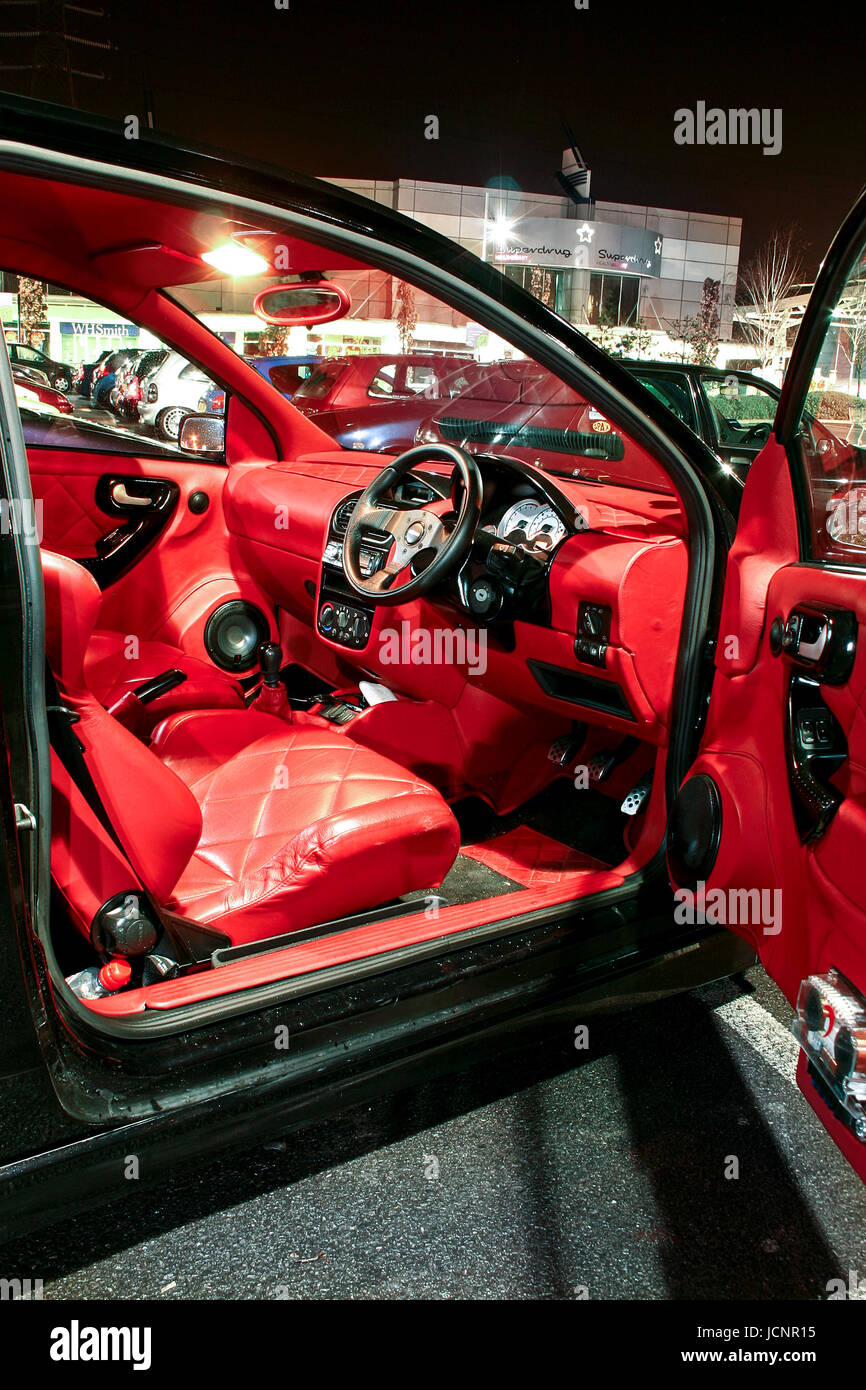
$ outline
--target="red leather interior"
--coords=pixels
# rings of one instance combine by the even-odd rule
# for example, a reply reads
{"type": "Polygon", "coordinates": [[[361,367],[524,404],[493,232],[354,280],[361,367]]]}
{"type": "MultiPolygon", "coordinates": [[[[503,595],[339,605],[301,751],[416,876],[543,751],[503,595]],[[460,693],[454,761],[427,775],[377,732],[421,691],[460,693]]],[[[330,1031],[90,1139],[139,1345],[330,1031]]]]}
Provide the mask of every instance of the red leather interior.
{"type": "Polygon", "coordinates": [[[784,450],[772,439],[752,466],[743,496],[739,540],[730,552],[716,674],[706,731],[692,771],[712,775],[722,797],[722,837],[717,861],[707,888],[781,889],[781,931],[757,923],[735,928],[753,942],[767,968],[793,1004],[802,978],[834,966],[862,988],[866,980],[866,914],[859,874],[866,834],[866,592],[862,575],[800,564],[790,472],[784,450]],[[838,718],[848,742],[848,764],[834,780],[846,798],[819,840],[803,845],[795,821],[786,750],[786,711],[790,668],[786,660],[770,653],[769,630],[774,617],[786,619],[793,608],[804,602],[854,611],[858,621],[857,655],[851,676],[843,686],[821,685],[823,700],[838,718]]]}
{"type": "MultiPolygon", "coordinates": [[[[408,623],[410,631],[459,627],[462,619],[444,605],[427,600],[379,609],[374,614],[370,640],[358,661],[396,692],[419,701],[434,695],[437,703],[455,711],[464,699],[489,698],[491,714],[502,703],[545,722],[536,728],[536,740],[558,722],[565,727],[578,717],[661,745],[666,741],[672,695],[673,660],[680,629],[688,557],[679,508],[671,498],[620,488],[581,489],[565,484],[562,488],[590,513],[594,530],[580,533],[562,545],[550,569],[551,625],[514,622],[514,646],[504,647],[489,633],[484,672],[456,664],[437,665],[433,692],[429,667],[388,661],[383,635],[408,623]],[[582,600],[610,605],[615,616],[604,676],[622,691],[629,715],[578,705],[543,691],[528,662],[544,663],[598,678],[598,668],[577,661],[574,652],[578,607],[582,600]]],[[[381,466],[380,456],[345,463],[345,454],[302,459],[297,465],[232,468],[226,487],[226,521],[246,567],[262,587],[279,596],[280,605],[294,618],[313,627],[327,526],[331,511],[353,488],[364,488],[381,466]],[[275,531],[274,514],[281,505],[289,507],[289,526],[275,531]]],[[[346,658],[345,650],[316,634],[308,647],[307,664],[326,674],[319,652],[326,651],[330,662],[346,658]]],[[[475,753],[464,732],[460,744],[470,765],[475,753]]]]}
{"type": "MultiPolygon", "coordinates": [[[[234,941],[244,941],[306,926],[322,919],[361,910],[407,892],[437,885],[451,866],[459,844],[459,829],[448,807],[432,787],[376,753],[352,745],[332,731],[299,730],[272,716],[242,710],[179,714],[159,725],[151,752],[103,709],[86,687],[85,656],[102,597],[92,576],[74,561],[43,550],[47,619],[46,651],[65,701],[80,717],[74,729],[84,749],[87,766],[134,872],[159,903],[190,917],[215,923],[234,941]]],[[[93,899],[90,876],[64,863],[58,885],[71,894],[82,879],[88,884],[88,901],[71,904],[81,924],[93,899]]]]}
{"type": "Polygon", "coordinates": [[[237,943],[335,918],[440,882],[460,848],[457,822],[440,796],[427,784],[372,751],[349,742],[327,730],[295,729],[270,716],[228,712],[178,716],[157,729],[153,745],[164,764],[190,787],[201,809],[203,825],[199,842],[167,905],[178,913],[217,925],[237,943]]]}
{"type": "Polygon", "coordinates": [[[127,692],[170,669],[181,669],[188,678],[179,686],[152,701],[146,708],[149,721],[154,722],[172,713],[189,708],[244,708],[242,689],[236,680],[212,665],[188,656],[178,648],[160,642],[139,642],[136,648],[130,648],[128,638],[124,633],[95,630],[84,657],[84,669],[88,688],[106,708],[110,708],[127,692]]]}

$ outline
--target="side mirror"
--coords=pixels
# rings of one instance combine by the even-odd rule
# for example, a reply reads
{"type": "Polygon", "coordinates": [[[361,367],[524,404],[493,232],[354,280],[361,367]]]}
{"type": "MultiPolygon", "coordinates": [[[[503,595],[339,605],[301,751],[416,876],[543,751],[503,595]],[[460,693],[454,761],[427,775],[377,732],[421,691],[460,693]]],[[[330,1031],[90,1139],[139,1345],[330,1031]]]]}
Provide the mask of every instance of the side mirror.
{"type": "Polygon", "coordinates": [[[183,417],[178,436],[178,445],[182,451],[199,454],[223,453],[225,446],[225,420],[222,416],[207,414],[190,414],[183,417]]]}
{"type": "Polygon", "coordinates": [[[267,287],[256,296],[253,305],[254,314],[266,323],[284,326],[296,326],[307,327],[328,322],[344,316],[352,305],[346,289],[333,282],[320,280],[316,281],[300,281],[267,287]]]}

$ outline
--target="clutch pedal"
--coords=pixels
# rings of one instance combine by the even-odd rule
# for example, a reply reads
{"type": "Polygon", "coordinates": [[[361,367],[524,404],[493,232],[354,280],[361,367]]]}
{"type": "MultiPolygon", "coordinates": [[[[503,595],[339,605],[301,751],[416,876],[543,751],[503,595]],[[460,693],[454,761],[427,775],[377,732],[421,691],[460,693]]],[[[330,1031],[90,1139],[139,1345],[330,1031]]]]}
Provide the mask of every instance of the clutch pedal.
{"type": "Polygon", "coordinates": [[[583,736],[577,738],[567,735],[556,739],[551,745],[548,751],[548,759],[558,767],[565,768],[574,760],[579,752],[583,742],[583,736]]]}

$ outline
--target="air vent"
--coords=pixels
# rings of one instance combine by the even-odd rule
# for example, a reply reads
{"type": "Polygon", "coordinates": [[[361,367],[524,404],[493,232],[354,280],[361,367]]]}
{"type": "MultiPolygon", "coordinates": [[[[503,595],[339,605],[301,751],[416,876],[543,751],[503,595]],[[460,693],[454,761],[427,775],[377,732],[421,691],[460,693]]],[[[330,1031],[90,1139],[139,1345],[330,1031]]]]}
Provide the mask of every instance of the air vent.
{"type": "Polygon", "coordinates": [[[345,535],[352,514],[357,503],[357,497],[343,502],[336,509],[332,521],[332,528],[335,533],[340,536],[345,535]]]}

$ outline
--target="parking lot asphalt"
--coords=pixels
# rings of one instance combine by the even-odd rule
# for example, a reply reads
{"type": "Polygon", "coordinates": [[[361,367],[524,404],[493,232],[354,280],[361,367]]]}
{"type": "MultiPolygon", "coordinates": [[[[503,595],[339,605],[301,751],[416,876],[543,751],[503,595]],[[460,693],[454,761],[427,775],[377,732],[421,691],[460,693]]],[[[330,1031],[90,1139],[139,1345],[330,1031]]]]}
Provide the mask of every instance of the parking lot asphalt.
{"type": "Polygon", "coordinates": [[[357,1107],[335,1120],[190,1173],[166,1172],[163,1187],[2,1247],[3,1274],[43,1278],[45,1299],[707,1299],[826,1299],[828,1280],[866,1269],[866,1192],[793,1084],[797,1045],[787,1029],[791,1009],[760,969],[743,977],[589,1024],[589,1048],[577,1053],[572,1030],[518,1056],[357,1107]]]}

